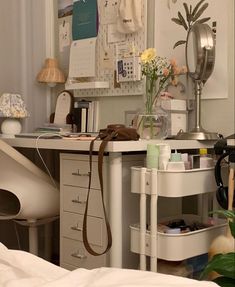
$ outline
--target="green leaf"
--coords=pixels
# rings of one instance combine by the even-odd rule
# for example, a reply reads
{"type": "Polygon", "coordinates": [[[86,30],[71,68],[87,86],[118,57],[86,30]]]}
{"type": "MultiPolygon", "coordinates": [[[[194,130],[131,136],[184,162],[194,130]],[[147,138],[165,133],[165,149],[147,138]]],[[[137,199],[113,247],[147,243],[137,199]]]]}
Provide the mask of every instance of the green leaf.
{"type": "Polygon", "coordinates": [[[193,15],[191,16],[195,16],[195,15],[197,12],[200,6],[205,0],[200,0],[202,1],[199,1],[193,10],[191,14],[193,15]]]}
{"type": "Polygon", "coordinates": [[[203,18],[195,22],[196,23],[200,23],[201,24],[206,22],[212,18],[210,17],[205,17],[207,18],[203,18]]]}
{"type": "Polygon", "coordinates": [[[178,11],[178,16],[182,24],[186,31],[188,30],[188,27],[185,20],[184,19],[181,13],[179,12],[178,11]]]}
{"type": "Polygon", "coordinates": [[[226,210],[220,209],[222,210],[215,210],[208,213],[210,214],[214,214],[223,215],[224,217],[233,219],[235,222],[235,211],[230,210],[226,210]]]}
{"type": "Polygon", "coordinates": [[[179,25],[183,25],[180,19],[176,18],[172,18],[171,20],[177,24],[179,25]]]}
{"type": "Polygon", "coordinates": [[[234,279],[235,279],[235,253],[233,252],[229,252],[231,253],[221,254],[217,254],[209,261],[201,275],[201,278],[205,277],[208,274],[213,271],[215,271],[221,275],[224,276],[234,279]]]}
{"type": "Polygon", "coordinates": [[[222,276],[220,277],[218,277],[212,281],[214,282],[220,286],[225,287],[234,287],[235,285],[235,280],[233,279],[222,276]]]}
{"type": "Polygon", "coordinates": [[[178,41],[174,44],[173,49],[174,49],[178,46],[186,43],[186,41],[185,40],[181,40],[179,41],[178,41]]]}
{"type": "Polygon", "coordinates": [[[235,239],[235,221],[229,221],[229,225],[231,232],[232,235],[235,239]]]}
{"type": "Polygon", "coordinates": [[[193,21],[195,21],[199,18],[209,5],[208,3],[205,3],[198,11],[193,17],[193,21]]]}

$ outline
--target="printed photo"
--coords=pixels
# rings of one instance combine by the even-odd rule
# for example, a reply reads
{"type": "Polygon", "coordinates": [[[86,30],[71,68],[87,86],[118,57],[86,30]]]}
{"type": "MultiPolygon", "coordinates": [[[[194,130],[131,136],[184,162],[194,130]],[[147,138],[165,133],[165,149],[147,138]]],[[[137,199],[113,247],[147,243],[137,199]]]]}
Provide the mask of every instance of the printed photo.
{"type": "Polygon", "coordinates": [[[58,0],[58,18],[66,17],[67,16],[72,15],[73,9],[73,0],[58,0]]]}

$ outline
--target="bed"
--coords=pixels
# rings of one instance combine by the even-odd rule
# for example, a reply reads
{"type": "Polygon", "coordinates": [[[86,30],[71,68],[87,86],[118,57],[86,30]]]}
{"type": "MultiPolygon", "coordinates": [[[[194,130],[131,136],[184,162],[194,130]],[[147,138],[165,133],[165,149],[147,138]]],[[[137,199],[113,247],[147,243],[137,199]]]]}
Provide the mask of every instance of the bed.
{"type": "Polygon", "coordinates": [[[91,270],[81,269],[77,269],[73,271],[69,271],[54,265],[42,259],[24,251],[14,250],[7,249],[4,245],[0,243],[0,287],[34,287],[38,286],[43,287],[106,287],[131,287],[140,286],[145,287],[149,286],[162,287],[213,287],[217,286],[216,284],[208,281],[199,281],[170,275],[166,275],[145,271],[111,268],[100,268],[91,270]]]}

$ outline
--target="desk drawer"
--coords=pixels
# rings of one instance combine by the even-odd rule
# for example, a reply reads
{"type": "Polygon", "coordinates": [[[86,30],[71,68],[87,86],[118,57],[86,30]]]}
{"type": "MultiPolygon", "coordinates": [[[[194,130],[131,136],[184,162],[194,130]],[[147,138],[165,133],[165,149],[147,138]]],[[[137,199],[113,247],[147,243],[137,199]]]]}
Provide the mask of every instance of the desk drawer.
{"type": "MultiPolygon", "coordinates": [[[[81,214],[84,214],[87,196],[87,189],[85,188],[70,186],[63,186],[62,199],[61,201],[63,210],[66,211],[73,212],[81,214]]],[[[89,202],[88,209],[88,215],[96,216],[99,217],[103,217],[102,202],[100,190],[95,189],[91,189],[90,192],[89,202]]]]}
{"type": "MultiPolygon", "coordinates": [[[[62,216],[63,218],[61,226],[61,230],[62,236],[63,236],[76,240],[82,241],[82,235],[83,219],[83,215],[76,214],[67,212],[63,212],[62,216]]],[[[105,243],[103,238],[104,224],[103,219],[95,217],[88,216],[87,226],[88,230],[88,239],[89,243],[94,245],[101,246],[105,243]]]]}
{"type": "MultiPolygon", "coordinates": [[[[64,238],[62,238],[62,246],[63,246],[62,250],[61,259],[62,263],[65,263],[81,268],[91,269],[99,267],[107,266],[107,256],[105,255],[97,256],[93,256],[86,251],[84,246],[83,243],[75,240],[64,238]]],[[[100,252],[103,250],[97,248],[96,250],[100,252]]]]}
{"type": "MultiPolygon", "coordinates": [[[[87,162],[86,160],[82,161],[77,160],[65,159],[62,160],[61,169],[61,182],[65,185],[69,185],[83,187],[88,188],[89,178],[89,170],[90,172],[89,163],[89,158],[87,155],[87,162]]],[[[101,188],[100,187],[99,183],[98,170],[97,162],[93,162],[92,165],[92,176],[91,187],[97,189],[101,188]]]]}

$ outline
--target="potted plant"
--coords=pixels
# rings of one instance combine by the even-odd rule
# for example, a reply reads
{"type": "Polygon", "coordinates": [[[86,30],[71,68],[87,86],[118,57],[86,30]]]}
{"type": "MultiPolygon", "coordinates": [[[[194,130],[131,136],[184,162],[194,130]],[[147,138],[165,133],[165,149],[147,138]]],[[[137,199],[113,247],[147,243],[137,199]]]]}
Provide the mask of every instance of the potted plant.
{"type": "MultiPolygon", "coordinates": [[[[231,242],[233,242],[234,247],[234,251],[232,252],[225,253],[221,253],[214,255],[210,261],[209,261],[201,275],[201,278],[205,278],[207,276],[212,272],[217,272],[217,274],[216,278],[212,280],[220,286],[225,287],[234,287],[235,285],[235,248],[234,241],[231,242]]],[[[213,212],[224,216],[228,219],[228,221],[230,234],[226,236],[223,236],[225,240],[226,238],[232,237],[233,241],[235,239],[235,211],[233,210],[220,210],[213,212]]]]}

